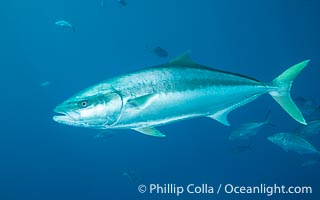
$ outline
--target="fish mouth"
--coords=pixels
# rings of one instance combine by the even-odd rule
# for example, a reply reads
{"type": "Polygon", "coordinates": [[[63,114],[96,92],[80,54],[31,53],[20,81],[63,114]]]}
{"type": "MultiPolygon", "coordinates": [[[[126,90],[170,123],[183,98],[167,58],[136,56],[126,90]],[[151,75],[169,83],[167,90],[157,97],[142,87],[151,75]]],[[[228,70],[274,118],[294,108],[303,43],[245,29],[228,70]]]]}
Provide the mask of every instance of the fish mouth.
{"type": "Polygon", "coordinates": [[[58,123],[69,125],[70,125],[74,124],[74,120],[67,115],[55,115],[57,116],[53,116],[53,120],[57,122],[58,123]]]}
{"type": "Polygon", "coordinates": [[[54,110],[55,114],[56,113],[61,115],[57,115],[53,116],[53,120],[57,122],[58,123],[69,125],[74,125],[78,124],[80,117],[79,113],[75,112],[67,112],[63,111],[57,107],[54,110]]]}

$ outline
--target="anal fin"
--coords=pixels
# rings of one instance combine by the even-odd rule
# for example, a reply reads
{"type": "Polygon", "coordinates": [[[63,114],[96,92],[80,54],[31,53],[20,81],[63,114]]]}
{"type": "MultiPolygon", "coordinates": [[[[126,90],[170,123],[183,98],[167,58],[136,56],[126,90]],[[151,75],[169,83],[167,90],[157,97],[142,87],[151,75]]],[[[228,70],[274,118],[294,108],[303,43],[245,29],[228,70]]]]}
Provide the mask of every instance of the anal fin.
{"type": "Polygon", "coordinates": [[[227,114],[228,115],[230,111],[227,111],[223,110],[221,111],[220,111],[212,115],[208,116],[209,117],[215,120],[216,120],[221,123],[225,125],[226,126],[230,126],[230,124],[227,118],[227,114]]]}
{"type": "Polygon", "coordinates": [[[141,128],[134,128],[133,130],[137,131],[143,134],[156,137],[166,137],[165,135],[155,128],[153,127],[145,127],[141,128]]]}
{"type": "Polygon", "coordinates": [[[250,97],[239,102],[221,110],[211,115],[209,115],[207,116],[227,126],[230,126],[230,124],[227,118],[228,114],[232,111],[252,101],[256,99],[259,95],[254,95],[250,97]]]}

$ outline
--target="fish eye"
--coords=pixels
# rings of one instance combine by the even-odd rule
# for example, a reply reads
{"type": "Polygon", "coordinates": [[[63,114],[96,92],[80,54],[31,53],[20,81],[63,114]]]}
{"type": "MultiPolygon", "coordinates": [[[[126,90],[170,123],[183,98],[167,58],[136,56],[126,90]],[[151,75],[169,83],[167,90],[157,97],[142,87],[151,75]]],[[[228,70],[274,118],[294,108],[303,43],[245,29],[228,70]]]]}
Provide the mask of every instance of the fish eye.
{"type": "Polygon", "coordinates": [[[281,140],[284,144],[285,143],[285,139],[286,138],[282,137],[281,140]]]}
{"type": "Polygon", "coordinates": [[[86,108],[88,105],[88,101],[87,100],[83,100],[79,102],[79,107],[82,108],[86,108]]]}

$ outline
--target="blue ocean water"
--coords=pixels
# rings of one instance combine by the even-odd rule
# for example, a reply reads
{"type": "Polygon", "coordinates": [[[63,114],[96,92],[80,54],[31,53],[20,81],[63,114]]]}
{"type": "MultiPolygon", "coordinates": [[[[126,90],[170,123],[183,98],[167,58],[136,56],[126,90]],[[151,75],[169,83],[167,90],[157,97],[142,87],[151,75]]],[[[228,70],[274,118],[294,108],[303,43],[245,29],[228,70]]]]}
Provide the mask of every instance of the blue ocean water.
{"type": "MultiPolygon", "coordinates": [[[[206,118],[191,119],[158,128],[168,137],[160,138],[146,136],[130,130],[116,131],[112,137],[94,138],[98,130],[72,127],[56,123],[52,119],[54,107],[78,91],[111,77],[149,66],[164,63],[187,50],[191,50],[193,60],[209,67],[240,73],[268,82],[290,66],[306,59],[311,59],[310,63],[292,85],[292,97],[305,97],[320,105],[319,87],[320,17],[319,9],[320,3],[315,0],[279,0],[245,1],[227,0],[223,1],[203,0],[164,0],[158,1],[128,0],[125,6],[116,0],[78,1],[74,0],[28,1],[0,1],[0,49],[1,83],[0,186],[0,200],[27,199],[33,200],[80,199],[108,200],[129,199],[319,199],[320,163],[303,167],[304,162],[318,157],[310,155],[300,155],[294,152],[286,152],[266,139],[276,132],[290,132],[300,125],[290,118],[268,94],[233,112],[228,116],[232,127],[227,127],[213,120],[206,118]],[[309,186],[313,188],[312,194],[240,194],[216,193],[220,183],[223,187],[229,184],[236,186],[271,186],[275,184],[287,186],[309,186]],[[271,121],[277,126],[266,126],[255,136],[245,141],[231,141],[227,138],[233,129],[246,122],[262,121],[271,109],[271,121]],[[206,184],[214,188],[215,194],[190,194],[186,191],[178,197],[176,193],[149,193],[151,183],[164,187],[173,184],[186,188],[189,184],[201,185],[206,184]],[[155,55],[151,50],[158,46],[166,49],[170,55],[165,58],[155,55]],[[55,25],[57,20],[67,20],[75,27],[75,31],[55,25]],[[139,184],[145,184],[148,190],[143,194],[138,191],[139,184]],[[251,148],[243,151],[239,147],[250,143],[251,148]]],[[[319,135],[308,140],[320,150],[319,135]]],[[[317,112],[313,119],[319,118],[317,112]]]]}

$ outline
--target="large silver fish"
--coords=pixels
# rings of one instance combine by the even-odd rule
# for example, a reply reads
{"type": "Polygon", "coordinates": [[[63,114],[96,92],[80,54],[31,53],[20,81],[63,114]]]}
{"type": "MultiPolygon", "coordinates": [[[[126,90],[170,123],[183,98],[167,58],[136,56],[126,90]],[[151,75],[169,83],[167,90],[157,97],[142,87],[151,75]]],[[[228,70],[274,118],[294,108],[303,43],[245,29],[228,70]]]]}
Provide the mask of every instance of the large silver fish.
{"type": "Polygon", "coordinates": [[[291,117],[302,124],[306,123],[301,113],[290,97],[290,90],[292,83],[295,78],[305,67],[310,60],[307,60],[295,65],[287,70],[268,84],[262,83],[255,79],[245,76],[237,74],[213,69],[197,64],[191,60],[189,52],[187,52],[165,64],[144,69],[139,71],[109,79],[101,83],[88,88],[63,102],[53,110],[61,115],[52,117],[56,122],[69,125],[81,127],[87,127],[99,129],[132,129],[145,134],[154,136],[163,137],[164,135],[159,131],[155,127],[186,119],[205,116],[216,120],[226,125],[229,125],[227,118],[228,113],[254,100],[265,93],[269,93],[282,107],[291,117]]]}
{"type": "Polygon", "coordinates": [[[291,133],[278,133],[268,137],[268,140],[277,145],[281,147],[286,151],[294,151],[300,154],[320,154],[320,152],[311,144],[308,141],[301,137],[295,134],[291,133]]]}

